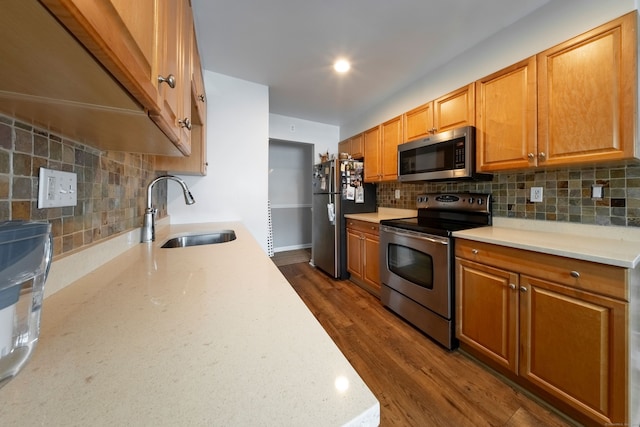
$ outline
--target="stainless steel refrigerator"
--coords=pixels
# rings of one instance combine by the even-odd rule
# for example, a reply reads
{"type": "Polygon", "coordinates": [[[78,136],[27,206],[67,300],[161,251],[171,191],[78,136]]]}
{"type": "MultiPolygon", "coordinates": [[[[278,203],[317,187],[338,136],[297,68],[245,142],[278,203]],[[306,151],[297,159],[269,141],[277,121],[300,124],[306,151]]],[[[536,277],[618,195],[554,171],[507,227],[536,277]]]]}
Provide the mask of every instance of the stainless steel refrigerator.
{"type": "Polygon", "coordinates": [[[345,279],[349,277],[346,266],[346,225],[344,214],[376,212],[376,189],[374,184],[363,184],[363,161],[341,160],[335,159],[315,165],[313,175],[312,218],[312,252],[311,263],[334,278],[345,279]]]}

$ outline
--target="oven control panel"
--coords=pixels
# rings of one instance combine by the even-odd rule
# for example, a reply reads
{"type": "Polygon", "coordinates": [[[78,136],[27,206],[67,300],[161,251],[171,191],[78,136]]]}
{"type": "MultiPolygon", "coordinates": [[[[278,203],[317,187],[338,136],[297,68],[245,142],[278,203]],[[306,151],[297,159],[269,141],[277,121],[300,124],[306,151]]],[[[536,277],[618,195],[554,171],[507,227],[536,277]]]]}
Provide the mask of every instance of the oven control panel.
{"type": "Polygon", "coordinates": [[[431,209],[484,212],[490,212],[491,195],[480,193],[429,193],[417,195],[416,205],[417,209],[431,209]]]}

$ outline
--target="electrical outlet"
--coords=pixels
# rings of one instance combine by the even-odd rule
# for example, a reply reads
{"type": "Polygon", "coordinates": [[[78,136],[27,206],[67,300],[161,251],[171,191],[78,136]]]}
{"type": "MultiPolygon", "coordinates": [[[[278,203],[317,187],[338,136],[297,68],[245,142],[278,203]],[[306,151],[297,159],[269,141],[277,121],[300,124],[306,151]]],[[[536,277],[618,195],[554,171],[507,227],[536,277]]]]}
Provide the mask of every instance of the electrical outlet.
{"type": "Polygon", "coordinates": [[[542,202],[543,200],[543,187],[531,187],[530,201],[533,202],[542,202]]]}
{"type": "Polygon", "coordinates": [[[77,205],[77,173],[59,171],[44,168],[40,168],[39,173],[38,206],[39,209],[56,207],[73,206],[77,205]]]}
{"type": "Polygon", "coordinates": [[[395,192],[395,199],[400,199],[401,196],[400,189],[396,189],[395,192]]]}

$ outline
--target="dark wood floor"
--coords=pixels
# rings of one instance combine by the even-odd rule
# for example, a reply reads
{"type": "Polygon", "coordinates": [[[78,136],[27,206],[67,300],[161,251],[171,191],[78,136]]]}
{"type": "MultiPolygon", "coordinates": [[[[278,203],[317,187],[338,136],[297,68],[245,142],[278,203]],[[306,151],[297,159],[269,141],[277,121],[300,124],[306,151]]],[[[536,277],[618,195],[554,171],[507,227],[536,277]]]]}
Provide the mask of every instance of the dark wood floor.
{"type": "Polygon", "coordinates": [[[379,400],[381,408],[381,426],[561,426],[573,425],[534,401],[458,351],[450,352],[441,347],[383,307],[378,299],[349,281],[335,281],[304,262],[278,267],[379,400]]]}

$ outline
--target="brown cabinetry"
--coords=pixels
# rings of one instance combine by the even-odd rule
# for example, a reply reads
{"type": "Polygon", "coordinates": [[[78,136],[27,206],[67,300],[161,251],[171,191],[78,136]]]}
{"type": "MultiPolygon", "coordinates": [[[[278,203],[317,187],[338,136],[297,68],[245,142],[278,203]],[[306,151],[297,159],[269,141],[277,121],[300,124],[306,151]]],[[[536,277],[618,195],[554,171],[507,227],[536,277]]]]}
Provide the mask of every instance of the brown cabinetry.
{"type": "Polygon", "coordinates": [[[541,166],[561,166],[627,159],[635,157],[635,133],[637,84],[636,13],[633,12],[476,82],[477,102],[477,169],[486,172],[541,166]]]}
{"type": "Polygon", "coordinates": [[[191,55],[193,31],[192,13],[188,0],[145,0],[141,1],[111,0],[96,2],[73,0],[41,0],[53,14],[115,78],[138,103],[172,143],[185,155],[190,154],[191,102],[191,55]]]}
{"type": "Polygon", "coordinates": [[[338,153],[345,153],[349,154],[352,158],[356,159],[360,159],[364,157],[364,137],[363,133],[361,133],[340,142],[338,146],[338,153]]]}
{"type": "Polygon", "coordinates": [[[140,14],[141,26],[153,32],[154,20],[146,20],[147,15],[154,16],[155,9],[142,2],[118,2],[118,8],[109,2],[81,2],[76,9],[72,3],[52,0],[45,1],[47,7],[51,6],[58,20],[40,2],[12,0],[4,2],[0,22],[0,33],[3,37],[3,66],[0,72],[3,90],[0,96],[0,111],[61,136],[105,150],[111,150],[176,155],[181,153],[150,119],[141,100],[157,90],[149,81],[153,60],[152,37],[145,38],[146,31],[127,31],[122,17],[140,14]],[[129,56],[123,53],[119,63],[124,67],[121,74],[105,70],[102,60],[116,52],[125,51],[130,48],[129,56]],[[134,75],[142,81],[146,78],[148,84],[136,92],[120,83],[119,78],[125,79],[127,75],[134,75]],[[107,39],[84,44],[84,40],[94,40],[87,34],[94,34],[91,25],[98,25],[109,30],[107,39]],[[86,9],[94,10],[96,19],[89,21],[80,14],[86,9]],[[104,24],[112,21],[116,21],[110,26],[104,24]]]}
{"type": "Polygon", "coordinates": [[[393,181],[397,179],[397,147],[402,141],[403,131],[402,116],[399,116],[365,132],[364,133],[364,175],[365,182],[393,181]]]}
{"type": "Polygon", "coordinates": [[[529,154],[537,151],[536,131],[537,127],[536,57],[531,57],[476,82],[476,138],[477,170],[488,172],[508,169],[527,168],[530,164],[529,154]]]}
{"type": "Polygon", "coordinates": [[[151,117],[185,155],[189,155],[191,151],[190,131],[192,130],[191,103],[191,55],[193,31],[193,22],[191,10],[187,0],[167,0],[160,3],[159,19],[160,25],[158,37],[158,43],[159,51],[157,56],[158,90],[159,98],[158,107],[150,112],[151,117]]]}
{"type": "Polygon", "coordinates": [[[206,119],[207,109],[203,78],[198,48],[195,37],[192,38],[191,61],[191,67],[192,72],[189,87],[190,112],[188,116],[192,117],[190,134],[191,142],[191,152],[189,156],[156,156],[155,161],[155,169],[168,172],[192,175],[206,175],[208,166],[207,155],[206,124],[206,119]]]}
{"type": "Polygon", "coordinates": [[[629,421],[628,394],[626,379],[628,364],[628,313],[626,269],[477,242],[458,240],[456,248],[456,334],[463,348],[580,421],[592,424],[624,423],[629,421]]]}
{"type": "Polygon", "coordinates": [[[347,269],[351,276],[351,280],[378,296],[380,288],[379,263],[379,224],[359,220],[347,219],[347,224],[346,228],[347,236],[347,269]]]}
{"type": "Polygon", "coordinates": [[[637,94],[637,56],[636,27],[637,13],[634,11],[620,18],[543,52],[538,55],[538,151],[533,153],[532,163],[550,166],[608,160],[619,160],[634,156],[637,94]]]}
{"type": "Polygon", "coordinates": [[[404,114],[403,117],[405,132],[402,142],[407,142],[419,138],[423,138],[432,134],[470,125],[473,125],[475,121],[475,89],[473,83],[414,109],[404,114]]]}

